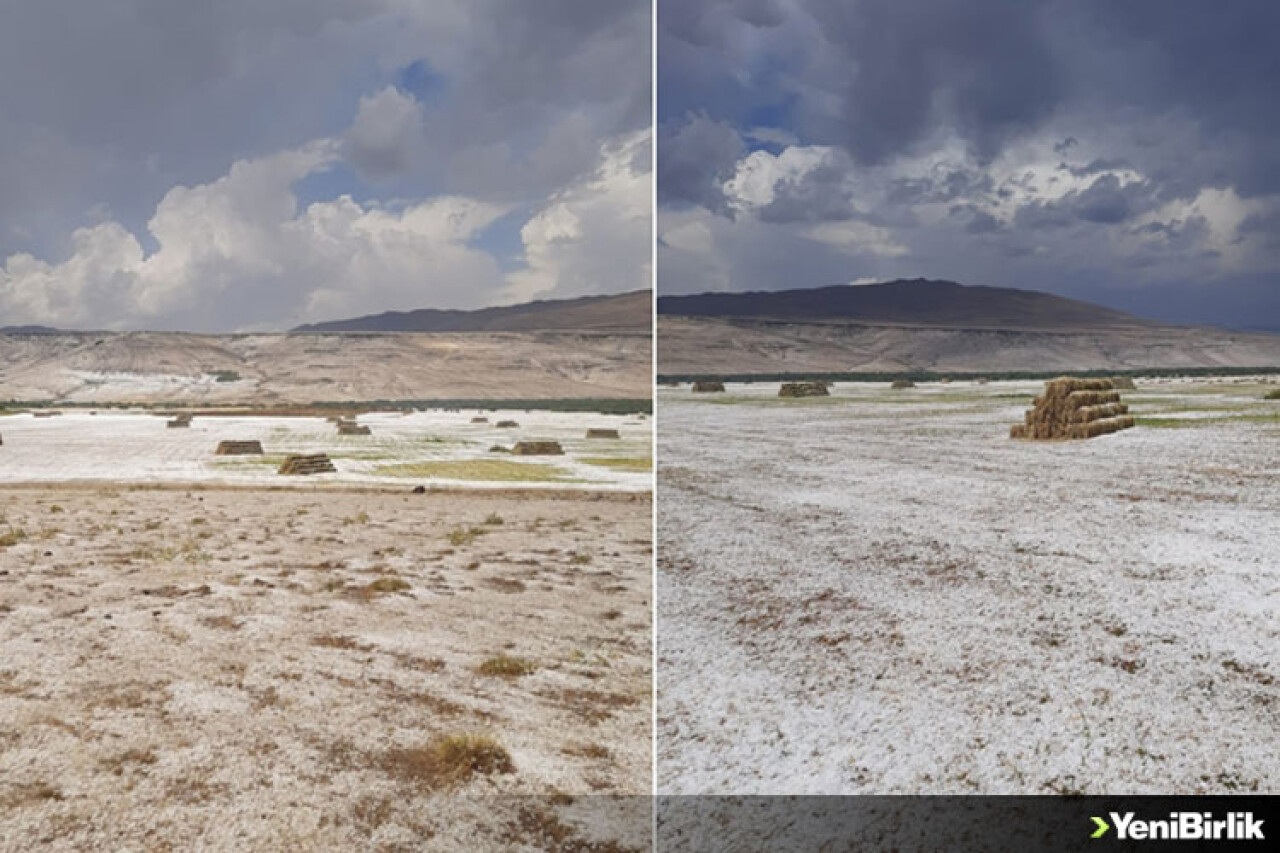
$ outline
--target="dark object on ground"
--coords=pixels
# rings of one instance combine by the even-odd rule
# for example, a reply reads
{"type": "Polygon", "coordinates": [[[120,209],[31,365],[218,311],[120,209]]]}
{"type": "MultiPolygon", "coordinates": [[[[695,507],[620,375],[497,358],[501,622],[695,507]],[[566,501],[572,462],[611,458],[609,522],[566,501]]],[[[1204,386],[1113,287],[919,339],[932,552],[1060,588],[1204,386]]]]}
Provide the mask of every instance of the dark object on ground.
{"type": "Polygon", "coordinates": [[[560,443],[553,441],[523,441],[515,444],[511,450],[512,455],[565,455],[560,443]]]}

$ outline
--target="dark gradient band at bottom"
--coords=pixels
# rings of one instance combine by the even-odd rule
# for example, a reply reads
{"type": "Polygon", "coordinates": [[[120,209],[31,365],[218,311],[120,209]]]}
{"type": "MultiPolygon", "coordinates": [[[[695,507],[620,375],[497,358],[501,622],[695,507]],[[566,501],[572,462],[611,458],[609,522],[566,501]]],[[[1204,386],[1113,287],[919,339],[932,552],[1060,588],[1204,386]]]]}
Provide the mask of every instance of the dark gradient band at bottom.
{"type": "Polygon", "coordinates": [[[827,796],[749,796],[733,797],[666,796],[657,798],[655,849],[661,853],[790,853],[921,853],[937,851],[976,851],[1008,853],[1127,850],[1170,851],[1280,849],[1280,796],[827,796]]]}

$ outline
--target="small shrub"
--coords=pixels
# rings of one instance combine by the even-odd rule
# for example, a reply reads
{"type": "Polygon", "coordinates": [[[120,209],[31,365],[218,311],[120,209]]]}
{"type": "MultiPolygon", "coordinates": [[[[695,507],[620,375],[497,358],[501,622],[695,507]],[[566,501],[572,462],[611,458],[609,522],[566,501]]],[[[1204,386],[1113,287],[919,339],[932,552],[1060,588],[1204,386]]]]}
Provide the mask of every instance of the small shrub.
{"type": "Polygon", "coordinates": [[[366,597],[371,597],[382,594],[389,594],[404,591],[410,589],[411,584],[402,578],[393,576],[383,576],[361,588],[361,593],[366,597]]]}
{"type": "Polygon", "coordinates": [[[448,539],[451,545],[458,547],[467,545],[471,543],[478,537],[486,533],[484,529],[475,527],[469,528],[457,527],[448,534],[448,539]]]}
{"type": "Polygon", "coordinates": [[[474,776],[513,773],[515,769],[509,753],[491,736],[474,734],[460,734],[441,737],[423,747],[392,750],[383,755],[382,768],[392,775],[430,789],[462,784],[474,776]]]}
{"type": "Polygon", "coordinates": [[[483,675],[510,678],[516,678],[531,674],[537,669],[536,665],[530,661],[522,658],[500,655],[484,661],[478,668],[478,672],[483,675]]]}
{"type": "Polygon", "coordinates": [[[504,519],[496,513],[491,513],[484,519],[483,524],[489,526],[499,526],[504,524],[504,519]]]}

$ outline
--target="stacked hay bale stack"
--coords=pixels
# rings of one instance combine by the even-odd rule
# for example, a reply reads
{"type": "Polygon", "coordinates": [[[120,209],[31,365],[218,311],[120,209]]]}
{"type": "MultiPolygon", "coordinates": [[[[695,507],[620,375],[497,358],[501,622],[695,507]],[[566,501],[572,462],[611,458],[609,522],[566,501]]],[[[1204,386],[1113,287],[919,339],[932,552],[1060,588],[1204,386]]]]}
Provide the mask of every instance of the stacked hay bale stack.
{"type": "Polygon", "coordinates": [[[339,436],[366,436],[371,435],[371,431],[369,427],[365,425],[360,425],[353,420],[349,421],[341,421],[337,424],[339,436]]]}
{"type": "Polygon", "coordinates": [[[898,390],[914,388],[915,384],[912,380],[906,379],[900,379],[892,382],[891,389],[898,390]]]}
{"type": "Polygon", "coordinates": [[[1039,440],[1086,439],[1111,433],[1134,426],[1134,418],[1128,414],[1128,407],[1120,401],[1120,396],[1111,379],[1058,378],[1047,383],[1043,394],[1035,398],[1035,406],[1025,414],[1025,423],[1011,426],[1010,437],[1039,440]]]}
{"type": "Polygon", "coordinates": [[[601,428],[588,428],[586,435],[586,439],[620,439],[620,434],[617,429],[601,428]]]}
{"type": "Polygon", "coordinates": [[[515,443],[510,452],[514,455],[565,455],[560,443],[553,441],[522,441],[515,443]]]}
{"type": "Polygon", "coordinates": [[[791,382],[781,384],[778,396],[795,398],[806,397],[829,396],[829,392],[827,384],[823,382],[791,382]]]}
{"type": "Polygon", "coordinates": [[[325,473],[336,473],[336,468],[326,453],[307,455],[295,455],[287,457],[277,472],[281,475],[309,475],[325,473]]]}
{"type": "Polygon", "coordinates": [[[505,429],[518,428],[519,426],[518,422],[511,420],[501,420],[495,424],[495,428],[505,429]]]}
{"type": "Polygon", "coordinates": [[[220,440],[214,455],[263,455],[263,449],[260,441],[254,440],[220,440]]]}
{"type": "Polygon", "coordinates": [[[167,428],[189,428],[191,424],[192,416],[189,414],[179,414],[165,424],[167,428]]]}
{"type": "Polygon", "coordinates": [[[720,393],[726,391],[722,382],[708,381],[700,381],[692,383],[692,393],[720,393]]]}
{"type": "Polygon", "coordinates": [[[1130,377],[1113,377],[1112,380],[1113,385],[1116,390],[1136,390],[1136,385],[1134,380],[1130,377]]]}

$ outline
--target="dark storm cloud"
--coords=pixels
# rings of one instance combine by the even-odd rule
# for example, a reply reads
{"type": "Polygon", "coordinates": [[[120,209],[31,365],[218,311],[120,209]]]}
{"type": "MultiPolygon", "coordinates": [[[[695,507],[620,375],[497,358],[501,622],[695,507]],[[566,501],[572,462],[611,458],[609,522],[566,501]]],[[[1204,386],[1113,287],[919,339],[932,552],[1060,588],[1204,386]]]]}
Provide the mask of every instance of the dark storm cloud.
{"type": "MultiPolygon", "coordinates": [[[[1154,307],[1162,284],[1192,269],[1206,288],[1222,283],[1221,316],[1247,316],[1266,275],[1280,281],[1280,244],[1270,237],[1280,226],[1280,112],[1273,103],[1280,86],[1280,53],[1272,45],[1280,26],[1280,3],[1257,0],[1215,4],[1190,0],[800,0],[772,5],[763,19],[711,0],[659,0],[659,123],[672,127],[694,112],[742,134],[761,125],[794,135],[801,146],[832,146],[844,153],[844,174],[826,160],[822,171],[797,177],[779,168],[772,202],[754,211],[755,219],[775,229],[752,229],[754,252],[773,235],[789,245],[806,223],[841,219],[886,222],[889,243],[908,247],[874,263],[850,262],[845,281],[891,272],[960,278],[965,269],[979,270],[979,281],[1089,294],[1135,287],[1134,267],[1154,307]],[[911,210],[941,204],[950,214],[912,217],[911,210]],[[1018,257],[1016,270],[998,259],[1018,257]]],[[[724,183],[725,162],[685,158],[680,184],[702,188],[697,198],[714,198],[724,183]]],[[[706,208],[741,220],[741,205],[719,203],[706,208]]],[[[751,278],[751,266],[718,263],[708,269],[732,268],[751,278]]],[[[806,276],[802,252],[789,282],[806,276]]],[[[664,204],[681,196],[659,190],[664,204]]]]}
{"type": "Polygon", "coordinates": [[[722,185],[732,174],[738,160],[745,152],[745,145],[740,134],[726,123],[714,121],[703,115],[689,115],[684,121],[667,123],[660,128],[657,168],[659,200],[664,203],[694,203],[720,213],[729,212],[722,185]]]}

